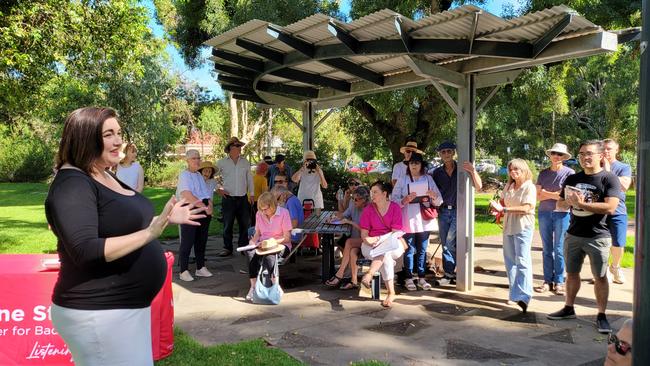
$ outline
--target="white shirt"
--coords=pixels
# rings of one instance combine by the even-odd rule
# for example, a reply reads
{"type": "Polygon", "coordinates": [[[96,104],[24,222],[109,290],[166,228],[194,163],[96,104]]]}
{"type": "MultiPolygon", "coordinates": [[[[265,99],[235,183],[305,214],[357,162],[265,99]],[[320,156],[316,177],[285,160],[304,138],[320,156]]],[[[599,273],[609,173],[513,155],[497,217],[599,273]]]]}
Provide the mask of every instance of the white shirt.
{"type": "Polygon", "coordinates": [[[184,191],[189,191],[197,198],[202,200],[205,199],[213,199],[213,193],[209,191],[209,189],[201,173],[197,172],[192,173],[188,170],[185,170],[180,173],[177,186],[176,194],[178,198],[181,198],[181,193],[184,191]]]}
{"type": "Polygon", "coordinates": [[[252,198],[254,195],[254,187],[250,164],[244,157],[239,157],[236,164],[229,156],[217,161],[217,169],[221,174],[223,183],[222,187],[229,195],[238,197],[247,195],[247,192],[252,198]]]}
{"type": "MultiPolygon", "coordinates": [[[[403,230],[407,233],[417,233],[427,231],[435,231],[438,227],[436,220],[423,220],[421,214],[420,203],[410,203],[403,206],[401,202],[403,198],[409,194],[409,185],[411,182],[409,175],[405,175],[397,181],[391,197],[392,200],[402,208],[402,214],[403,230]]],[[[431,204],[434,206],[440,206],[443,202],[442,196],[431,176],[426,174],[414,180],[414,183],[421,182],[426,183],[430,189],[435,193],[437,197],[431,204]]]]}
{"type": "Polygon", "coordinates": [[[133,162],[129,167],[125,167],[118,163],[116,175],[118,179],[136,191],[140,175],[143,174],[143,170],[139,163],[133,162]]]}
{"type": "Polygon", "coordinates": [[[397,181],[401,179],[402,177],[406,176],[407,170],[407,165],[402,162],[397,162],[393,167],[392,176],[392,180],[396,180],[397,181]]]}

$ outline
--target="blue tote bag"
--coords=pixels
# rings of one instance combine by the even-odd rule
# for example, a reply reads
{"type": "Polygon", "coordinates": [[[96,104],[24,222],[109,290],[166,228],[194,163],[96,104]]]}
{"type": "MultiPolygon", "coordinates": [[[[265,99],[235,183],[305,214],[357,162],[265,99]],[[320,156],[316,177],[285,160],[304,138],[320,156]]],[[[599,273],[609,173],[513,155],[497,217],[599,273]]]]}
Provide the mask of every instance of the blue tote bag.
{"type": "Polygon", "coordinates": [[[274,283],[273,283],[269,267],[266,269],[264,263],[261,267],[257,276],[257,282],[256,282],[252,298],[253,303],[258,304],[276,305],[280,303],[281,297],[281,291],[279,283],[279,277],[278,262],[276,257],[276,263],[273,270],[273,277],[278,280],[274,283]]]}

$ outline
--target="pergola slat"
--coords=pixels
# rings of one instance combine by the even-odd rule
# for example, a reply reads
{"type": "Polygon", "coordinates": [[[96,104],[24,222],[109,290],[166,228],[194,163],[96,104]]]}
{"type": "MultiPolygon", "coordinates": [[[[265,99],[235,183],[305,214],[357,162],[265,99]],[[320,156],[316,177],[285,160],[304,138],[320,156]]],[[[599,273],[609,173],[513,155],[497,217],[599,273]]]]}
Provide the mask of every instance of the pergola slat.
{"type": "Polygon", "coordinates": [[[563,32],[570,23],[572,18],[572,14],[567,14],[546,33],[533,44],[532,58],[536,58],[553,40],[553,39],[563,32]]]}

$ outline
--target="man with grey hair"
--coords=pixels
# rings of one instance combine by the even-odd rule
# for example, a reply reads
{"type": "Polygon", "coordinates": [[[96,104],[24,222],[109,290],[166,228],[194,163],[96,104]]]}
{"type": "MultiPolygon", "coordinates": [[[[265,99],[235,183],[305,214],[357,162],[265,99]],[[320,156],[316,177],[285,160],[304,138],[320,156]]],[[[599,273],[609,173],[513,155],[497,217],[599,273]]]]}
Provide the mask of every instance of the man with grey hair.
{"type": "Polygon", "coordinates": [[[190,203],[196,202],[195,207],[207,207],[205,218],[197,220],[201,226],[185,225],[180,225],[180,239],[181,241],[179,251],[180,279],[184,281],[192,281],[194,279],[188,270],[189,258],[190,253],[193,247],[196,258],[196,270],[195,275],[201,277],[208,277],[212,276],[205,266],[205,251],[207,242],[209,225],[211,220],[213,210],[212,193],[205,182],[204,178],[198,170],[200,166],[201,162],[200,154],[197,150],[191,149],[186,152],[186,159],[188,168],[180,173],[178,180],[176,194],[179,199],[184,199],[190,203]]]}
{"type": "Polygon", "coordinates": [[[222,198],[222,205],[224,221],[223,235],[224,245],[224,249],[218,256],[225,257],[232,255],[233,249],[233,233],[234,223],[236,219],[239,228],[238,247],[245,246],[248,244],[248,239],[247,232],[250,225],[251,205],[255,202],[253,181],[250,164],[247,159],[243,158],[241,155],[242,148],[245,144],[236,137],[231,137],[224,150],[228,155],[217,162],[217,168],[221,175],[223,181],[222,185],[218,187],[217,192],[222,198]]]}
{"type": "Polygon", "coordinates": [[[621,284],[625,283],[625,278],[620,267],[621,261],[626,243],[628,217],[625,202],[625,193],[629,188],[632,181],[631,177],[632,173],[630,165],[622,162],[618,161],[616,156],[619,151],[619,145],[615,140],[611,139],[603,139],[604,147],[604,152],[602,161],[604,170],[609,171],[616,175],[620,181],[621,189],[619,196],[619,202],[617,207],[615,213],[607,217],[607,225],[612,237],[612,243],[611,250],[612,262],[608,270],[612,274],[614,283],[621,284]]]}

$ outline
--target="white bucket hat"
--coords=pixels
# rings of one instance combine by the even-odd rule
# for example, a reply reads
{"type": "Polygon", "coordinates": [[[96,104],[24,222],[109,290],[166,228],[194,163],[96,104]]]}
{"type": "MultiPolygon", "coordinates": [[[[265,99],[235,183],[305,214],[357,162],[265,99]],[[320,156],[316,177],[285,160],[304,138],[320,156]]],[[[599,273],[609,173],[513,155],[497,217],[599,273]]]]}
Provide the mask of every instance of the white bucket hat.
{"type": "Polygon", "coordinates": [[[550,157],[551,157],[551,153],[555,152],[563,155],[564,160],[569,160],[572,156],[568,151],[567,147],[565,144],[559,143],[555,143],[550,149],[546,150],[546,155],[550,157]]]}

